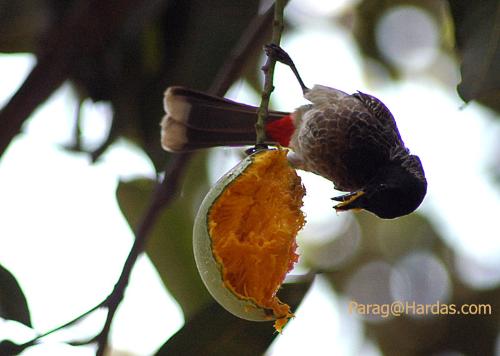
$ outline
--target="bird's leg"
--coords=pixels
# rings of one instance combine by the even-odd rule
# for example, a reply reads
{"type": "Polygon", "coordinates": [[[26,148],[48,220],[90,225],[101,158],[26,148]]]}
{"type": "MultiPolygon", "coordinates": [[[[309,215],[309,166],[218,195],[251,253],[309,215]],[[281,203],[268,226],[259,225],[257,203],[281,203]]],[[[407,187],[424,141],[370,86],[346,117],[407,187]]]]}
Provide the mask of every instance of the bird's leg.
{"type": "Polygon", "coordinates": [[[276,60],[277,61],[290,67],[297,79],[302,89],[304,95],[310,90],[304,83],[294,63],[288,53],[283,50],[282,48],[275,44],[271,44],[265,45],[264,49],[267,56],[276,60]]]}

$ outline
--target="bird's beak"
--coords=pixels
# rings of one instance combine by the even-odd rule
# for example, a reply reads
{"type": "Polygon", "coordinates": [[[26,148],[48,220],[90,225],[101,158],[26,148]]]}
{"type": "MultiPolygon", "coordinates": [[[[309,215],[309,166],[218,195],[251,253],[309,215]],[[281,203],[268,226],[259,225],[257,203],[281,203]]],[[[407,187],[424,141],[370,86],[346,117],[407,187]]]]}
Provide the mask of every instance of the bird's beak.
{"type": "Polygon", "coordinates": [[[360,210],[362,207],[359,200],[358,199],[365,194],[365,190],[360,190],[353,192],[343,195],[331,198],[333,200],[341,202],[340,203],[333,207],[338,211],[345,211],[354,209],[355,210],[360,210]]]}

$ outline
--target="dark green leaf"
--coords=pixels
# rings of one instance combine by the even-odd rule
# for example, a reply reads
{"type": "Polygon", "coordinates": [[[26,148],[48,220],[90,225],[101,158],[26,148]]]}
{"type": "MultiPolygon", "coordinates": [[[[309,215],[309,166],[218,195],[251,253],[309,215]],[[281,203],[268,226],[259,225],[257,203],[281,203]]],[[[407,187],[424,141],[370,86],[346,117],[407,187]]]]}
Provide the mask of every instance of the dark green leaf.
{"type": "Polygon", "coordinates": [[[18,1],[0,1],[0,28],[2,29],[0,37],[0,52],[35,52],[38,46],[37,42],[41,33],[45,31],[49,21],[50,13],[47,1],[29,0],[20,0],[18,1]]]}
{"type": "MultiPolygon", "coordinates": [[[[134,142],[146,152],[159,172],[163,169],[167,155],[160,146],[159,123],[164,114],[162,100],[165,89],[171,85],[184,85],[203,90],[208,89],[236,46],[243,32],[258,13],[260,0],[221,0],[214,3],[200,0],[143,1],[44,1],[23,0],[0,2],[0,50],[11,51],[35,51],[39,61],[27,81],[1,112],[11,124],[4,129],[2,152],[30,113],[54,91],[64,80],[71,79],[82,99],[88,98],[111,102],[114,114],[110,135],[103,145],[91,153],[94,160],[99,158],[106,148],[118,138],[124,137],[134,142]]],[[[73,149],[79,149],[77,139],[74,145],[68,145],[73,149]]]]}
{"type": "Polygon", "coordinates": [[[17,321],[31,327],[30,313],[28,307],[26,299],[15,277],[6,269],[0,265],[0,317],[17,321]]]}
{"type": "MultiPolygon", "coordinates": [[[[124,136],[133,141],[147,153],[158,171],[163,169],[167,154],[160,148],[160,134],[159,123],[163,115],[163,94],[167,87],[173,85],[182,85],[206,91],[214,81],[215,77],[236,45],[247,25],[258,13],[259,0],[222,0],[215,3],[202,0],[175,0],[140,14],[144,18],[129,22],[124,30],[112,44],[101,53],[89,58],[82,58],[75,66],[73,78],[95,100],[110,100],[114,110],[113,123],[108,142],[124,136]]],[[[94,158],[103,152],[98,149],[94,158]]]]}
{"type": "Polygon", "coordinates": [[[461,59],[461,67],[462,81],[458,87],[458,92],[464,101],[476,100],[500,112],[500,2],[496,0],[473,1],[467,0],[449,0],[451,11],[455,24],[455,31],[456,41],[461,59]]]}
{"type": "MultiPolygon", "coordinates": [[[[209,302],[211,298],[201,280],[196,267],[192,250],[192,235],[194,216],[198,203],[201,198],[200,194],[208,189],[205,180],[205,155],[198,155],[191,162],[187,170],[181,194],[182,198],[177,200],[161,213],[149,238],[146,251],[159,273],[165,285],[169,291],[179,303],[187,320],[191,317],[199,308],[209,302]]],[[[127,182],[121,182],[117,191],[118,202],[123,213],[132,227],[136,226],[144,213],[154,187],[155,182],[143,179],[127,182]]]]}
{"type": "MultiPolygon", "coordinates": [[[[277,335],[273,328],[273,322],[252,322],[235,317],[214,302],[202,310],[186,323],[184,327],[168,340],[157,353],[158,356],[169,355],[196,355],[225,356],[229,355],[252,356],[263,354],[277,335]]],[[[295,310],[298,306],[311,285],[313,278],[308,278],[308,280],[301,283],[285,284],[279,293],[280,299],[286,302],[295,310]]]]}
{"type": "Polygon", "coordinates": [[[0,355],[5,356],[17,355],[23,351],[29,345],[25,346],[16,344],[11,341],[7,340],[5,340],[0,342],[0,355]]]}

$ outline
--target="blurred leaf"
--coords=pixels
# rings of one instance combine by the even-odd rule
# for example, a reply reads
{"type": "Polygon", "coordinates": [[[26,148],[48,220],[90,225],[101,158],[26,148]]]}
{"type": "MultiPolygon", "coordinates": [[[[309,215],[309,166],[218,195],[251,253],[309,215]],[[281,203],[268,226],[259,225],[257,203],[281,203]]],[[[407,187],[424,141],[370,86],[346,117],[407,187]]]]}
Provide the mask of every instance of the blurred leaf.
{"type": "Polygon", "coordinates": [[[237,43],[246,27],[258,12],[259,0],[222,0],[215,3],[202,0],[176,0],[167,2],[155,2],[157,6],[152,6],[127,23],[124,29],[112,44],[103,51],[94,55],[80,58],[74,65],[72,78],[93,100],[110,100],[113,106],[114,114],[109,140],[93,154],[95,160],[104,152],[105,148],[117,138],[124,136],[136,143],[148,154],[158,171],[162,170],[167,154],[160,148],[159,123],[164,113],[162,101],[164,92],[169,85],[182,85],[201,90],[207,90],[237,43]]]}
{"type": "MultiPolygon", "coordinates": [[[[251,322],[236,317],[223,309],[218,303],[214,302],[199,312],[162,346],[156,355],[160,356],[167,355],[197,355],[224,356],[228,355],[253,356],[263,354],[277,335],[273,327],[273,322],[251,322]]],[[[287,302],[294,311],[299,305],[314,279],[310,277],[305,281],[298,283],[285,284],[278,294],[280,299],[287,302]]],[[[283,332],[286,333],[286,326],[283,332]]]]}
{"type": "Polygon", "coordinates": [[[262,83],[263,85],[262,79],[263,79],[261,70],[259,64],[262,59],[259,55],[255,55],[250,58],[249,62],[245,68],[242,74],[242,79],[246,80],[249,85],[255,93],[260,93],[262,89],[262,83]]]}
{"type": "Polygon", "coordinates": [[[383,354],[387,356],[407,355],[412,356],[441,354],[451,350],[466,355],[493,355],[498,333],[500,319],[498,313],[493,312],[499,307],[500,297],[500,288],[478,291],[464,285],[455,273],[453,250],[444,241],[438,232],[427,218],[418,214],[413,214],[394,220],[381,220],[371,214],[362,212],[355,215],[362,232],[362,242],[357,255],[345,268],[333,271],[325,274],[334,288],[345,293],[354,274],[368,263],[378,261],[393,264],[417,251],[427,252],[437,258],[447,270],[453,292],[448,300],[440,302],[459,306],[465,304],[491,304],[493,313],[489,315],[438,315],[414,318],[403,315],[399,317],[392,317],[376,322],[364,322],[364,327],[369,338],[375,341],[383,354]]]}
{"type": "Polygon", "coordinates": [[[28,347],[20,345],[19,345],[9,340],[4,340],[0,342],[0,355],[9,356],[13,355],[17,355],[23,351],[28,347]]]}
{"type": "Polygon", "coordinates": [[[444,248],[443,241],[431,223],[422,215],[416,213],[392,220],[385,220],[377,219],[373,214],[360,214],[359,219],[364,234],[368,240],[367,245],[371,251],[381,255],[386,260],[391,262],[399,259],[412,252],[425,250],[430,251],[439,252],[444,248]]]}
{"type": "Polygon", "coordinates": [[[464,101],[476,100],[500,113],[500,3],[496,0],[473,1],[465,0],[449,0],[450,8],[455,24],[455,30],[456,42],[461,59],[461,67],[462,81],[458,87],[458,92],[464,101]]]}
{"type": "MultiPolygon", "coordinates": [[[[189,319],[201,307],[209,302],[211,298],[201,280],[196,267],[192,250],[192,233],[195,209],[198,205],[201,191],[207,190],[205,169],[205,155],[197,155],[190,163],[185,176],[181,196],[161,213],[149,238],[146,252],[158,271],[163,282],[169,291],[178,302],[183,310],[185,318],[189,319]]],[[[148,204],[155,185],[155,181],[144,179],[139,179],[133,181],[120,183],[117,190],[117,197],[121,210],[132,228],[137,226],[148,204]]]]}
{"type": "Polygon", "coordinates": [[[396,79],[400,74],[397,67],[390,61],[387,58],[377,45],[376,31],[380,20],[387,11],[397,6],[412,6],[426,11],[426,13],[435,18],[437,24],[443,24],[442,5],[440,2],[433,0],[365,0],[360,2],[356,9],[356,19],[352,31],[360,48],[364,55],[382,65],[396,79]]]}
{"type": "Polygon", "coordinates": [[[349,264],[359,251],[361,236],[359,225],[356,219],[352,218],[341,223],[340,228],[334,232],[330,232],[330,236],[323,235],[328,238],[317,241],[306,239],[300,245],[302,251],[301,262],[313,270],[327,271],[332,270],[338,270],[349,264]]]}
{"type": "Polygon", "coordinates": [[[258,13],[260,0],[221,0],[215,3],[202,0],[140,1],[117,0],[101,2],[97,0],[89,1],[66,0],[57,2],[21,0],[2,2],[0,6],[0,44],[5,43],[5,50],[36,50],[37,64],[17,93],[0,113],[0,120],[11,120],[3,131],[0,150],[4,150],[31,112],[53,92],[64,80],[69,79],[74,83],[82,99],[89,97],[95,101],[105,100],[112,103],[114,115],[109,139],[94,152],[90,152],[95,161],[116,138],[125,137],[134,142],[146,152],[159,172],[163,169],[167,154],[161,149],[159,139],[159,122],[164,114],[162,102],[164,90],[171,85],[183,85],[202,90],[208,89],[250,22],[258,13]],[[44,11],[41,4],[45,4],[49,9],[44,11]]]}
{"type": "Polygon", "coordinates": [[[38,41],[41,33],[45,31],[49,23],[49,19],[51,14],[47,1],[31,0],[19,0],[15,1],[0,1],[0,28],[2,29],[0,37],[0,52],[6,52],[10,53],[19,52],[34,52],[38,46],[38,41]]]}
{"type": "Polygon", "coordinates": [[[375,35],[376,26],[382,14],[386,11],[389,6],[387,2],[380,0],[365,0],[360,3],[356,11],[357,19],[353,29],[353,33],[360,48],[364,55],[380,63],[389,70],[392,75],[396,76],[396,70],[391,63],[387,61],[378,47],[375,35]]]}
{"type": "MultiPolygon", "coordinates": [[[[143,0],[134,1],[120,0],[101,1],[97,0],[61,0],[56,3],[61,10],[66,5],[71,7],[61,15],[51,13],[49,17],[51,21],[36,50],[37,62],[23,83],[0,112],[0,120],[2,127],[0,134],[0,154],[2,154],[10,143],[15,135],[21,131],[23,124],[33,111],[42,103],[77,70],[82,69],[79,63],[105,50],[123,28],[126,21],[138,20],[142,9],[151,2],[143,0]]],[[[86,71],[79,74],[84,77],[86,71]]]]}
{"type": "Polygon", "coordinates": [[[387,356],[405,355],[409,356],[430,355],[443,355],[452,350],[459,355],[495,355],[500,318],[494,310],[498,310],[500,297],[500,287],[490,291],[479,291],[467,290],[466,297],[455,295],[451,300],[447,301],[448,305],[453,304],[460,306],[466,304],[473,305],[490,304],[493,311],[491,315],[457,315],[447,314],[415,318],[404,316],[388,319],[384,322],[378,323],[367,323],[366,327],[368,335],[377,340],[379,346],[383,354],[387,356]]]}
{"type": "Polygon", "coordinates": [[[17,321],[31,327],[30,313],[25,296],[14,276],[6,269],[0,265],[0,316],[3,318],[17,321]]]}
{"type": "MultiPolygon", "coordinates": [[[[348,264],[339,270],[330,271],[328,274],[335,290],[343,290],[353,273],[366,263],[378,259],[390,262],[394,262],[410,253],[414,251],[432,251],[442,257],[446,256],[449,250],[430,222],[422,215],[415,213],[393,220],[386,220],[380,219],[372,214],[363,211],[355,214],[355,218],[359,224],[352,224],[351,229],[361,229],[361,241],[357,249],[355,256],[351,258],[348,264]]],[[[351,234],[357,235],[359,232],[355,231],[351,234]]]]}

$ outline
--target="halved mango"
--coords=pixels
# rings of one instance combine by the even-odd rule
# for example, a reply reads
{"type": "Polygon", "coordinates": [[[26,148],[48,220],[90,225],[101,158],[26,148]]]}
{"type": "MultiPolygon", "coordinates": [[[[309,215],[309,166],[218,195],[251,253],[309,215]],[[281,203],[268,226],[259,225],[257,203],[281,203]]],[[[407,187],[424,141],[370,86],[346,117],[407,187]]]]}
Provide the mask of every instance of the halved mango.
{"type": "Polygon", "coordinates": [[[276,294],[287,274],[298,260],[296,238],[305,221],[301,208],[305,190],[298,175],[290,166],[286,158],[287,150],[262,150],[246,158],[221,178],[208,193],[199,209],[194,228],[194,254],[201,277],[212,296],[228,311],[239,317],[253,321],[276,320],[275,327],[279,332],[293,315],[289,306],[278,299],[276,294]]]}

